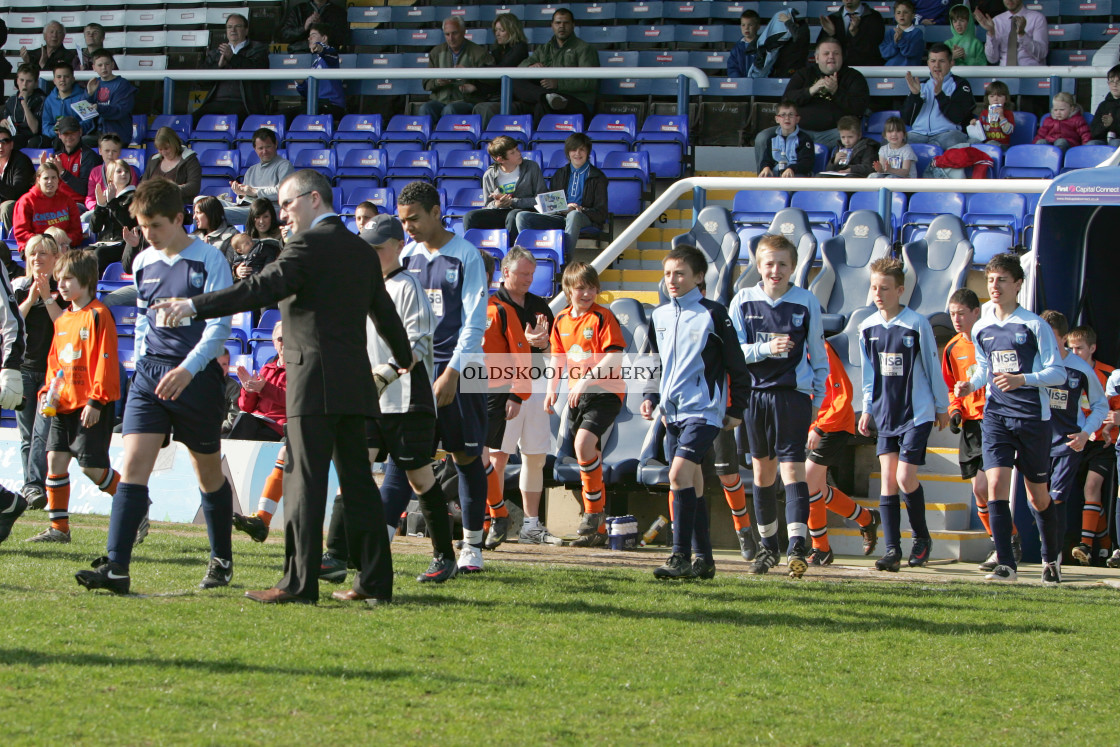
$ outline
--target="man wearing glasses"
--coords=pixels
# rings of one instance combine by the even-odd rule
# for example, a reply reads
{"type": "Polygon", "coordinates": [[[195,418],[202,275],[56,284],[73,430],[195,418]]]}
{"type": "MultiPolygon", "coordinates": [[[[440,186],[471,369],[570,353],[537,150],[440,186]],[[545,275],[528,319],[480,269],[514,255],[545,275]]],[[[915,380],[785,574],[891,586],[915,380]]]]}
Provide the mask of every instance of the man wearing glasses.
{"type": "Polygon", "coordinates": [[[10,231],[15,202],[30,190],[35,178],[35,168],[30,159],[15,147],[12,135],[7,130],[0,130],[0,222],[6,230],[10,231]]]}
{"type": "Polygon", "coordinates": [[[259,273],[225,289],[156,305],[173,324],[190,317],[211,318],[279,303],[284,327],[287,386],[286,404],[288,448],[284,491],[289,503],[285,510],[285,576],[273,588],[245,593],[252,600],[266,604],[317,603],[330,462],[335,465],[344,502],[345,527],[351,562],[358,570],[352,589],[336,591],[332,596],[342,601],[379,605],[391,602],[393,585],[392,565],[381,499],[372,477],[366,443],[366,419],[379,416],[378,400],[366,346],[367,314],[390,350],[399,373],[406,373],[414,362],[408,337],[384,284],[378,257],[367,243],[346,229],[333,207],[331,186],[325,177],[311,170],[300,170],[287,177],[278,189],[281,212],[293,229],[280,257],[259,273]]]}
{"type": "MultiPolygon", "coordinates": [[[[226,40],[205,53],[204,67],[225,70],[256,69],[269,67],[267,44],[248,39],[248,20],[240,14],[231,14],[226,21],[226,40]]],[[[205,114],[237,114],[241,119],[253,113],[264,113],[266,109],[266,81],[226,80],[214,83],[201,106],[195,112],[196,118],[205,114]]]]}

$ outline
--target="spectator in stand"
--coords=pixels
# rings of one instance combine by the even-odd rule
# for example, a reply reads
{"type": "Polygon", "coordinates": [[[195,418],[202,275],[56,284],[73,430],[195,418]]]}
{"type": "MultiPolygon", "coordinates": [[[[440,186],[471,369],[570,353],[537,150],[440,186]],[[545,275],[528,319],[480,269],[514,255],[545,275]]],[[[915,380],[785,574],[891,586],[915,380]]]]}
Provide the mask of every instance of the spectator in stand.
{"type": "Polygon", "coordinates": [[[1090,129],[1072,94],[1060,91],[1054,98],[1049,118],[1045,118],[1040,124],[1033,143],[1054,145],[1064,151],[1069,148],[1087,143],[1091,138],[1090,129]]]}
{"type": "Polygon", "coordinates": [[[193,208],[195,229],[192,235],[218,249],[230,262],[233,254],[230,244],[232,238],[239,233],[227,220],[221,201],[211,196],[200,196],[195,199],[193,208]]]}
{"type": "Polygon", "coordinates": [[[272,331],[272,344],[277,352],[276,356],[266,362],[256,374],[252,374],[242,366],[238,366],[236,372],[241,385],[241,392],[238,403],[241,413],[234,421],[228,435],[232,439],[278,442],[283,440],[286,417],[286,393],[287,387],[282,322],[277,322],[272,331]]]}
{"type": "MultiPolygon", "coordinates": [[[[527,40],[520,20],[513,13],[501,13],[496,16],[492,26],[495,42],[489,51],[495,67],[518,67],[529,55],[527,40]]],[[[487,98],[487,102],[478,104],[473,108],[473,113],[478,114],[482,117],[482,125],[485,129],[491,119],[498,110],[497,99],[500,88],[500,81],[491,79],[481,79],[474,82],[487,98]]]]}
{"type": "Polygon", "coordinates": [[[757,52],[757,43],[762,20],[760,16],[755,10],[747,9],[740,16],[740,29],[743,37],[736,42],[731,51],[727,61],[727,76],[733,78],[741,78],[748,77],[748,71],[752,68],[757,52]]]}
{"type": "Polygon", "coordinates": [[[305,53],[309,51],[309,36],[312,25],[318,23],[326,24],[334,33],[335,46],[340,49],[349,44],[349,23],[345,7],[332,4],[329,0],[309,0],[303,3],[293,3],[277,31],[277,41],[288,44],[289,53],[305,53]]]}
{"type": "MultiPolygon", "coordinates": [[[[98,204],[98,189],[103,191],[106,181],[104,173],[108,165],[120,159],[122,148],[122,139],[114,133],[110,132],[101,135],[98,142],[98,152],[102,160],[102,164],[94,167],[90,174],[85,201],[85,206],[88,211],[93,211],[98,204]]],[[[132,175],[131,186],[137,186],[142,178],[139,172],[135,167],[128,165],[132,175]]]]}
{"type": "Polygon", "coordinates": [[[64,229],[75,247],[84,241],[78,207],[69,197],[61,193],[60,168],[53,159],[48,159],[37,169],[35,185],[15,203],[13,219],[13,235],[21,250],[33,236],[44,233],[51,226],[58,226],[64,229]]]}
{"type": "Polygon", "coordinates": [[[294,169],[288,160],[277,155],[278,140],[275,131],[267,127],[261,127],[253,133],[253,146],[259,162],[248,168],[242,181],[234,181],[230,183],[231,190],[237,197],[237,204],[222,201],[227,217],[232,223],[243,225],[247,222],[250,201],[262,197],[272,202],[274,208],[278,207],[278,193],[279,185],[294,169]]]}
{"type": "Polygon", "coordinates": [[[758,163],[759,167],[758,176],[790,178],[797,176],[811,176],[815,160],[814,141],[811,135],[799,128],[800,118],[797,105],[790,100],[783,100],[780,104],[775,118],[779,126],[768,131],[769,135],[762,145],[762,156],[758,163]]]}
{"type": "Polygon", "coordinates": [[[257,198],[251,203],[245,225],[247,234],[254,239],[274,239],[280,246],[284,243],[276,211],[271,201],[264,198],[257,198]]]}
{"type": "Polygon", "coordinates": [[[873,178],[917,178],[917,156],[907,141],[906,125],[900,117],[890,117],[884,124],[883,134],[885,142],[880,149],[877,160],[873,164],[874,173],[869,176],[873,178]]]}
{"type": "Polygon", "coordinates": [[[85,71],[93,71],[93,55],[104,48],[105,30],[101,23],[91,22],[86,25],[83,30],[84,41],[86,45],[80,52],[80,70],[85,71]]]}
{"type": "Polygon", "coordinates": [[[506,228],[512,241],[517,235],[516,216],[522,210],[534,210],[536,195],[547,191],[541,169],[535,162],[523,160],[519,144],[510,137],[502,135],[493,139],[488,147],[488,153],[494,162],[484,174],[482,181],[483,194],[488,198],[484,208],[470,211],[464,216],[463,230],[474,228],[506,228]]]}
{"type": "Polygon", "coordinates": [[[931,77],[921,84],[907,71],[906,80],[911,93],[906,99],[901,114],[904,121],[909,123],[910,131],[908,137],[908,143],[935,143],[945,150],[951,147],[969,141],[964,129],[970,119],[975,103],[969,81],[950,73],[953,63],[951,50],[944,43],[936,43],[930,46],[927,61],[931,77]]]}
{"type": "Polygon", "coordinates": [[[1048,53],[1048,33],[1046,17],[1042,13],[1025,8],[1022,0],[1003,0],[1006,11],[993,18],[980,8],[974,11],[975,21],[986,31],[985,53],[989,63],[1001,65],[1045,66],[1048,53]]]}
{"type": "Polygon", "coordinates": [[[922,25],[945,25],[948,21],[948,17],[947,13],[949,9],[948,0],[914,0],[914,8],[916,16],[916,22],[922,25]]]}
{"type": "MultiPolygon", "coordinates": [[[[70,64],[65,62],[56,65],[53,72],[54,88],[46,97],[42,106],[40,120],[42,140],[49,144],[56,136],[55,127],[57,120],[64,116],[77,117],[77,112],[71,107],[75,103],[86,100],[87,96],[85,91],[75,87],[74,71],[70,64]]],[[[97,123],[96,117],[80,123],[83,136],[92,136],[97,123]]]]}
{"type": "Polygon", "coordinates": [[[949,12],[950,25],[952,29],[952,35],[946,43],[952,51],[954,63],[970,66],[986,66],[988,62],[984,50],[984,45],[975,36],[974,18],[971,11],[966,4],[952,6],[949,12]]]}
{"type": "Polygon", "coordinates": [[[748,73],[749,77],[763,77],[784,78],[789,77],[797,70],[803,67],[809,55],[810,35],[807,22],[797,19],[796,11],[783,12],[776,16],[760,31],[756,54],[753,66],[748,73]]]}
{"type": "MultiPolygon", "coordinates": [[[[73,69],[78,69],[80,61],[78,51],[64,47],[65,28],[59,21],[52,20],[45,26],[43,34],[44,45],[36,50],[29,50],[25,47],[20,48],[19,55],[23,63],[34,65],[38,71],[53,70],[55,65],[60,62],[68,62],[73,69]]],[[[49,92],[54,84],[50,82],[36,80],[37,84],[41,87],[44,92],[49,92]]]]}
{"type": "Polygon", "coordinates": [[[977,107],[976,116],[970,123],[970,133],[975,131],[975,127],[979,127],[983,137],[982,142],[999,146],[1005,150],[1010,146],[1010,138],[1015,126],[1014,114],[1010,106],[1009,87],[1001,81],[992,81],[986,85],[985,103],[977,107]]]}
{"type": "MultiPolygon", "coordinates": [[[[226,40],[205,53],[204,66],[213,69],[231,70],[269,68],[268,45],[248,39],[248,20],[240,14],[232,14],[226,18],[226,40]]],[[[195,112],[196,118],[205,114],[237,114],[240,119],[254,113],[266,112],[267,94],[267,81],[220,81],[213,84],[201,106],[195,112]]]]}
{"type": "Polygon", "coordinates": [[[886,28],[880,48],[880,52],[886,66],[911,66],[920,64],[925,50],[924,34],[920,26],[915,23],[915,8],[913,0],[898,0],[893,11],[896,22],[894,29],[886,28]]]}
{"type": "MultiPolygon", "coordinates": [[[[467,39],[465,23],[461,16],[450,16],[443,21],[442,28],[445,42],[434,47],[429,54],[429,68],[475,68],[492,66],[494,61],[485,48],[467,39]]],[[[431,99],[422,106],[420,112],[436,121],[442,113],[458,114],[470,114],[475,106],[485,100],[485,93],[474,80],[440,78],[423,80],[423,88],[431,93],[431,99]]]]}
{"type": "Polygon", "coordinates": [[[840,142],[832,152],[826,171],[836,174],[841,174],[857,178],[867,177],[874,172],[874,163],[877,159],[880,144],[868,137],[863,137],[860,119],[852,116],[846,116],[841,118],[837,125],[840,136],[840,142]]]}
{"type": "Polygon", "coordinates": [[[231,262],[231,267],[235,281],[247,278],[260,272],[268,264],[276,260],[281,250],[280,242],[275,239],[254,239],[246,233],[237,233],[230,241],[230,249],[229,258],[231,262]]]}
{"type": "MultiPolygon", "coordinates": [[[[56,135],[54,154],[50,157],[60,168],[62,183],[59,187],[59,192],[68,196],[82,208],[88,192],[91,173],[95,167],[102,164],[101,156],[91,148],[83,144],[81,126],[77,117],[65,116],[57,120],[55,127],[56,135]]],[[[44,161],[45,155],[40,158],[40,164],[44,161]]]]}
{"type": "Polygon", "coordinates": [[[242,390],[238,378],[230,375],[230,352],[228,348],[223,348],[216,359],[223,372],[225,381],[225,390],[224,394],[226,414],[221,427],[221,438],[227,438],[233,424],[241,411],[238,404],[242,390]]]}
{"type": "MultiPolygon", "coordinates": [[[[795,104],[800,116],[801,130],[811,136],[813,142],[829,148],[837,144],[840,137],[838,125],[841,118],[847,116],[862,118],[870,100],[868,84],[863,75],[849,66],[840,44],[836,39],[823,38],[817,45],[814,62],[798,70],[791,78],[782,98],[795,104]]],[[[778,127],[772,127],[762,131],[755,138],[756,164],[760,164],[766,152],[766,143],[778,127]]]]}
{"type": "MultiPolygon", "coordinates": [[[[579,113],[590,119],[592,115],[597,94],[598,82],[595,78],[567,79],[544,78],[538,81],[528,80],[513,80],[513,97],[523,111],[532,112],[537,120],[549,113],[579,113]]],[[[600,67],[596,49],[575,35],[574,15],[566,8],[557,8],[552,17],[553,38],[546,43],[538,45],[530,56],[519,65],[523,67],[548,68],[591,68],[600,67]]]]}
{"type": "Polygon", "coordinates": [[[860,0],[844,0],[842,7],[829,15],[820,17],[822,31],[840,44],[844,58],[849,65],[859,66],[863,65],[872,66],[884,64],[878,48],[884,36],[884,22],[879,12],[860,0]]]}
{"type": "Polygon", "coordinates": [[[100,50],[94,54],[94,70],[99,77],[90,80],[87,85],[88,101],[97,107],[100,132],[113,132],[122,138],[122,142],[132,136],[132,116],[134,107],[136,88],[123,78],[114,74],[115,62],[112,54],[105,50],[100,50]]]}
{"type": "Polygon", "coordinates": [[[592,140],[584,133],[574,133],[565,140],[564,149],[569,162],[556,171],[549,181],[549,191],[564,191],[567,202],[565,209],[559,213],[541,214],[531,210],[521,211],[516,216],[515,221],[518,232],[528,229],[538,230],[561,229],[565,232],[565,244],[570,250],[575,248],[583,227],[594,226],[602,229],[608,216],[607,207],[607,178],[603,172],[590,163],[592,140]]]}
{"type": "Polygon", "coordinates": [[[161,127],[157,132],[154,140],[158,153],[148,161],[142,181],[155,177],[162,177],[179,186],[183,205],[189,204],[198,194],[201,187],[201,166],[195,153],[188,148],[184,148],[183,144],[177,133],[169,127],[161,127]]]}
{"type": "Polygon", "coordinates": [[[0,126],[14,133],[17,148],[40,147],[42,141],[41,134],[41,115],[46,96],[37,86],[39,71],[33,64],[23,63],[17,67],[16,92],[6,100],[4,107],[4,117],[0,121],[0,126]]]}
{"type": "Polygon", "coordinates": [[[105,165],[106,186],[97,186],[96,205],[90,219],[90,230],[97,235],[98,241],[90,247],[98,261],[99,275],[113,262],[121,262],[127,274],[131,274],[132,262],[142,243],[137,221],[129,212],[135,190],[132,180],[133,171],[130,165],[118,159],[105,165]]]}
{"type": "MultiPolygon", "coordinates": [[[[323,23],[312,24],[308,39],[311,53],[316,56],[312,64],[312,69],[339,69],[340,59],[337,48],[330,43],[330,27],[323,23]]],[[[320,80],[318,84],[318,111],[340,119],[346,112],[346,98],[342,80],[320,80]]],[[[303,80],[297,86],[297,91],[304,99],[304,104],[297,113],[306,112],[307,81],[303,80]]]]}
{"type": "MultiPolygon", "coordinates": [[[[1101,144],[1116,145],[1120,134],[1120,65],[1116,65],[1108,71],[1107,80],[1109,92],[1097,107],[1090,127],[1091,137],[1090,144],[1101,144]]],[[[0,190],[4,187],[0,182],[0,190]]]]}
{"type": "Polygon", "coordinates": [[[0,129],[0,223],[6,231],[12,227],[13,213],[16,202],[31,189],[35,179],[35,167],[28,156],[19,151],[15,146],[15,140],[7,130],[0,129]]]}

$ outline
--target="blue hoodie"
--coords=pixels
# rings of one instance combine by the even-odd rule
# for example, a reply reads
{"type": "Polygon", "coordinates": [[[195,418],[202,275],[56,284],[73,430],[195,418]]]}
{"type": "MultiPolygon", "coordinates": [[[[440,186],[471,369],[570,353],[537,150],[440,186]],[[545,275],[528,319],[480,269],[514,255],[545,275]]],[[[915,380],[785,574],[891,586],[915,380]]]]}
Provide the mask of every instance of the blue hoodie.
{"type": "MultiPolygon", "coordinates": [[[[52,138],[56,137],[55,126],[58,118],[65,116],[71,116],[80,119],[78,115],[71,107],[72,103],[89,99],[82,88],[74,87],[69,97],[61,99],[57,88],[52,89],[45,99],[41,115],[41,125],[42,133],[45,137],[52,138]]],[[[96,126],[96,118],[81,122],[81,131],[83,135],[92,133],[96,126]]]]}
{"type": "Polygon", "coordinates": [[[99,85],[93,94],[87,97],[88,101],[97,105],[102,132],[114,132],[120,137],[123,143],[129,143],[132,139],[132,118],[136,88],[122,77],[118,76],[108,81],[99,80],[99,85]]]}

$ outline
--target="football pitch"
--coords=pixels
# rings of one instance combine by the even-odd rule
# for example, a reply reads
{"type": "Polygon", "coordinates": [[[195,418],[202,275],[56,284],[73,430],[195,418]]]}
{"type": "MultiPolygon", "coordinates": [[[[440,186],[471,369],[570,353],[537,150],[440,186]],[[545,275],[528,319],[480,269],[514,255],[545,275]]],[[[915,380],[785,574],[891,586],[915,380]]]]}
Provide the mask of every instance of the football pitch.
{"type": "MultiPolygon", "coordinates": [[[[714,582],[655,582],[649,570],[664,556],[517,547],[486,554],[486,572],[430,589],[412,580],[427,565],[426,542],[409,539],[395,543],[396,605],[375,609],[332,601],[327,583],[319,606],[265,607],[241,598],[244,590],[271,586],[280,576],[282,546],[235,539],[234,585],[204,594],[196,588],[205,571],[207,540],[201,527],[157,524],[133,559],[131,597],[115,597],[77,587],[72,574],[104,551],[106,518],[72,516],[73,544],[23,544],[47,521],[43,512],[27,512],[0,550],[0,745],[315,744],[759,743],[793,745],[1110,743],[1116,738],[1118,720],[1110,703],[1120,661],[1120,590],[1083,581],[1056,589],[1030,584],[994,587],[923,570],[876,581],[863,572],[830,569],[794,582],[776,569],[767,577],[747,577],[743,561],[719,558],[714,582]]],[[[1021,576],[1036,581],[1037,565],[1021,576]]]]}

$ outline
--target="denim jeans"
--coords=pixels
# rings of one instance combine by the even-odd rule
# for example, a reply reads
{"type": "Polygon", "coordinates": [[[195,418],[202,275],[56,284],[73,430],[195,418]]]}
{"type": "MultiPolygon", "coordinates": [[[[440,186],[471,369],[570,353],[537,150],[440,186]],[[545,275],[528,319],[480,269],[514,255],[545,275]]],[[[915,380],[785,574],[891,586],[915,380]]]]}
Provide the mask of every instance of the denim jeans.
{"type": "Polygon", "coordinates": [[[21,441],[21,459],[25,485],[34,485],[45,490],[46,462],[45,442],[49,429],[50,421],[39,413],[37,392],[44,386],[46,371],[21,371],[24,394],[22,409],[15,412],[21,441]]]}
{"type": "Polygon", "coordinates": [[[565,215],[544,215],[530,211],[524,211],[519,213],[516,218],[517,231],[535,230],[562,229],[566,236],[565,246],[569,250],[574,249],[578,240],[582,228],[591,225],[591,220],[582,212],[573,210],[565,215]]]}

